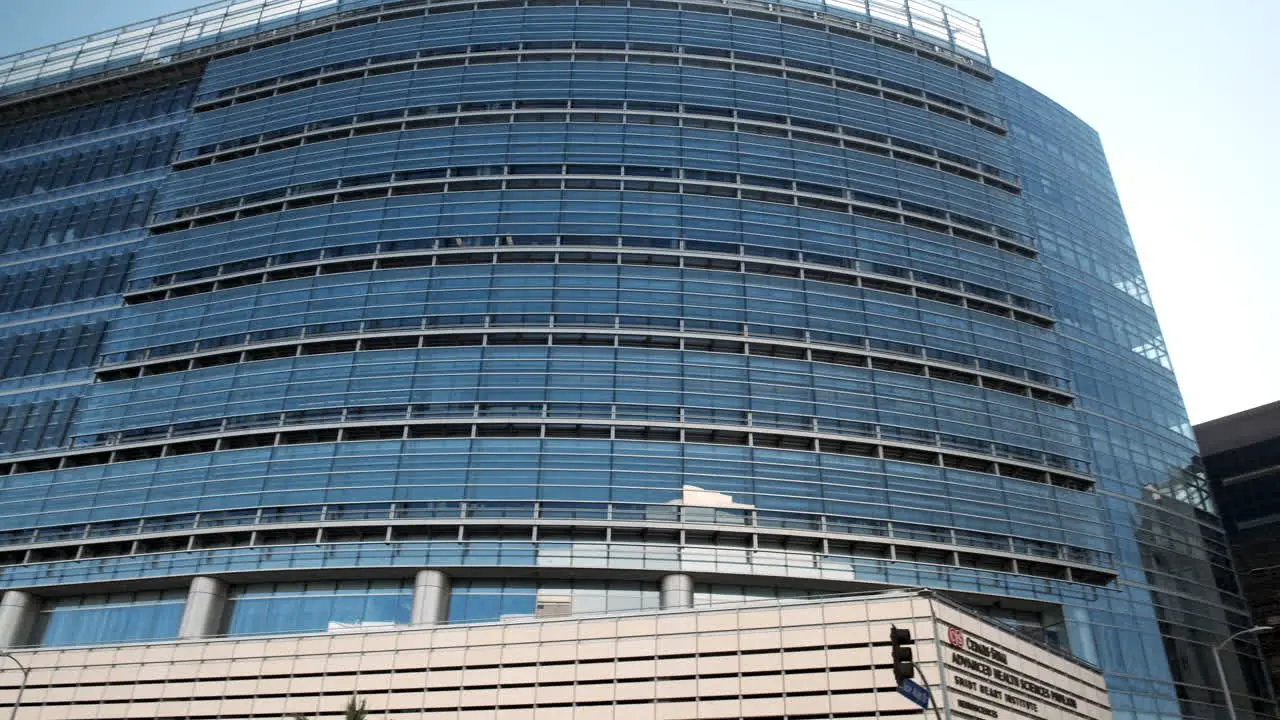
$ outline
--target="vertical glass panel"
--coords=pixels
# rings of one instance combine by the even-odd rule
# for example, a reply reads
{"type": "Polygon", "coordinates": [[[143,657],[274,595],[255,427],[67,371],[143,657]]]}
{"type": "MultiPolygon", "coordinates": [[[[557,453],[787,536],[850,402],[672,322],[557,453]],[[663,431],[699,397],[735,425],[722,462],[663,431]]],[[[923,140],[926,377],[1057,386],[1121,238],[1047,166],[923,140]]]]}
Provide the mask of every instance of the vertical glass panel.
{"type": "Polygon", "coordinates": [[[448,621],[452,623],[489,622],[526,617],[552,617],[658,609],[660,604],[657,584],[621,581],[594,581],[473,580],[455,582],[451,594],[448,621]]]}
{"type": "Polygon", "coordinates": [[[41,611],[32,634],[33,644],[41,646],[59,646],[171,639],[176,637],[185,602],[186,592],[181,590],[102,594],[52,599],[47,601],[41,611]]]}
{"type": "Polygon", "coordinates": [[[407,581],[390,580],[386,581],[356,581],[301,583],[267,583],[236,586],[231,589],[224,624],[225,634],[232,635],[314,632],[331,632],[357,628],[366,628],[408,623],[411,617],[412,587],[407,581]]]}

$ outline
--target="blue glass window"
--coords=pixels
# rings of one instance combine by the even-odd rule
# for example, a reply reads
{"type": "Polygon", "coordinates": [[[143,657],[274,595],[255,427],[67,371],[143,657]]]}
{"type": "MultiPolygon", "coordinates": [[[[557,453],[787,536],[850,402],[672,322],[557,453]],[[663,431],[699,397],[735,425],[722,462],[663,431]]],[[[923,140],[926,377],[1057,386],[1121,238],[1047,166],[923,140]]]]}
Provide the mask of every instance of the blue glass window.
{"type": "Polygon", "coordinates": [[[651,609],[659,608],[659,593],[656,583],[583,581],[571,582],[554,582],[530,580],[456,580],[451,593],[448,623],[484,622],[521,617],[547,617],[651,609]]]}
{"type": "Polygon", "coordinates": [[[232,587],[225,618],[225,632],[229,635],[280,633],[323,632],[355,627],[371,627],[408,623],[411,617],[412,587],[406,580],[291,583],[264,583],[232,587]]]}
{"type": "Polygon", "coordinates": [[[176,637],[187,594],[181,590],[87,595],[47,600],[41,611],[32,635],[34,644],[42,646],[59,646],[171,639],[176,637]]]}

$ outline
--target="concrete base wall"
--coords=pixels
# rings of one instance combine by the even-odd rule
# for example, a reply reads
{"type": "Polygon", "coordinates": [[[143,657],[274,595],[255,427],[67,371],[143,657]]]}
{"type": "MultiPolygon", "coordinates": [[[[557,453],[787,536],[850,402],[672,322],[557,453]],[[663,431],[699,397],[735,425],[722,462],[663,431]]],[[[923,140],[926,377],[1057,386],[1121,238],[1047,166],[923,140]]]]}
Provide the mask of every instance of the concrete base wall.
{"type": "MultiPolygon", "coordinates": [[[[887,643],[890,626],[911,628],[920,671],[916,680],[929,686],[940,702],[949,702],[940,683],[945,671],[954,702],[989,708],[980,715],[1005,720],[1110,720],[1104,683],[1098,673],[933,599],[902,591],[873,599],[755,603],[713,608],[279,637],[182,641],[106,647],[35,650],[17,654],[33,670],[21,704],[37,717],[61,720],[140,720],[161,717],[281,718],[291,715],[338,720],[352,693],[367,702],[371,716],[391,720],[596,720],[718,719],[791,715],[874,719],[890,714],[921,718],[918,708],[895,690],[887,643]],[[1069,695],[1078,708],[1072,712],[1046,697],[1022,692],[1022,702],[1036,706],[1033,715],[976,690],[962,697],[956,673],[966,672],[974,689],[998,682],[956,665],[957,654],[1069,695]],[[953,644],[956,631],[969,640],[970,650],[953,644]]],[[[0,673],[0,716],[15,699],[18,673],[0,673]]]]}

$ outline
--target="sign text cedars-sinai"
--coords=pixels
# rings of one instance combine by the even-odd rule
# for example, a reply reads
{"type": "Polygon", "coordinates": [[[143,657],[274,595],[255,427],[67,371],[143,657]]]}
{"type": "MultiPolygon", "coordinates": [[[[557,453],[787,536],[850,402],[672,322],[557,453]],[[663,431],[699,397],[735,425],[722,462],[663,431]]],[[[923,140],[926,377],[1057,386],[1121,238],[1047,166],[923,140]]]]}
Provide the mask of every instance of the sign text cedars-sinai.
{"type": "Polygon", "coordinates": [[[963,654],[953,651],[951,661],[957,667],[983,676],[995,681],[1072,709],[1077,709],[1078,704],[1076,700],[1062,692],[1018,675],[1008,670],[991,664],[1008,665],[1008,655],[994,646],[965,635],[962,630],[953,626],[947,629],[947,641],[958,650],[964,650],[990,662],[975,659],[963,654]]]}

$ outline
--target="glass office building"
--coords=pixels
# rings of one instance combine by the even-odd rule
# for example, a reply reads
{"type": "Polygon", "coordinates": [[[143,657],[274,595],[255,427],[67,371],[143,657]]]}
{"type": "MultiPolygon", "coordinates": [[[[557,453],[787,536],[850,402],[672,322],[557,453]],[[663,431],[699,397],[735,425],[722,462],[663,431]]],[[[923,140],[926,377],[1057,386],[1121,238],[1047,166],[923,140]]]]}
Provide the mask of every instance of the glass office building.
{"type": "MultiPolygon", "coordinates": [[[[0,59],[0,394],[0,641],[12,646],[99,643],[693,606],[747,598],[804,597],[892,586],[930,586],[1104,668],[1120,720],[1225,716],[1212,648],[1249,624],[1156,320],[1097,135],[1062,107],[990,66],[977,21],[928,2],[697,0],[271,0],[224,3],[0,59]]],[[[1243,640],[1224,654],[1241,717],[1275,712],[1255,646],[1243,640]]]]}
{"type": "MultiPolygon", "coordinates": [[[[1196,425],[1194,429],[1202,456],[1202,461],[1235,559],[1245,597],[1257,625],[1280,625],[1280,522],[1280,402],[1274,402],[1196,425]]],[[[1275,633],[1264,633],[1259,639],[1273,688],[1280,683],[1280,640],[1275,633]]]]}

